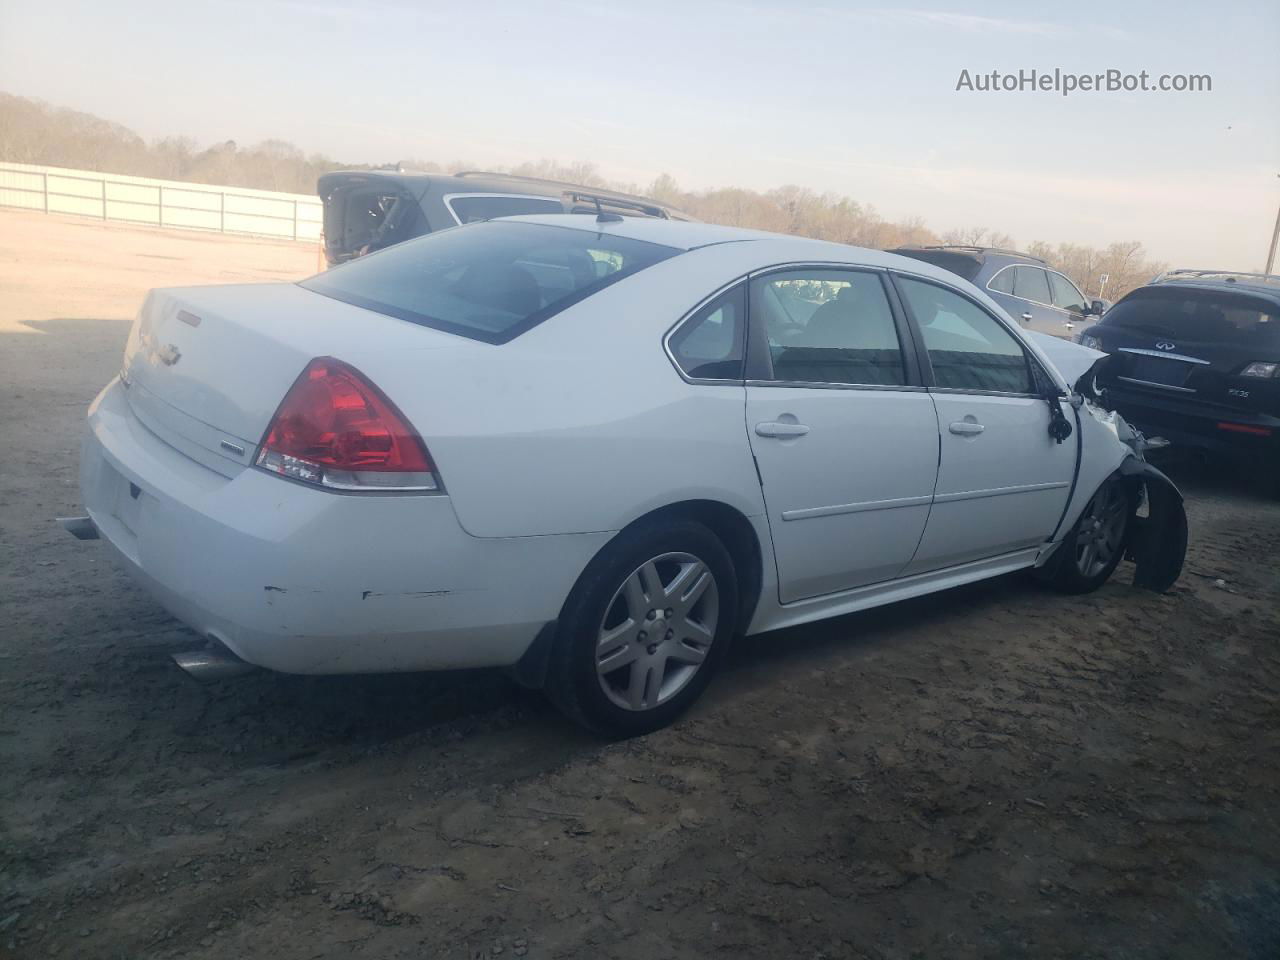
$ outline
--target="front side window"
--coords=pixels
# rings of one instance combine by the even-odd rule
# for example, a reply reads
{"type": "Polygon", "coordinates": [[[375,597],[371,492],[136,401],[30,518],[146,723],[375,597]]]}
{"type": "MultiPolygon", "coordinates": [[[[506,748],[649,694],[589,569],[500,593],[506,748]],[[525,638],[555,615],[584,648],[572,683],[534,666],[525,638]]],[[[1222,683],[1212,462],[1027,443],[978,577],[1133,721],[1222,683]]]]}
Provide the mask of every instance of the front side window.
{"type": "Polygon", "coordinates": [[[872,272],[812,269],[769,274],[752,280],[753,316],[758,316],[766,332],[774,381],[885,386],[901,386],[907,383],[903,354],[892,313],[880,276],[872,272]]]}
{"type": "Polygon", "coordinates": [[[466,196],[451,196],[446,202],[460,224],[512,216],[542,214],[559,214],[565,212],[562,204],[558,199],[508,196],[470,195],[466,196]]]}
{"type": "Polygon", "coordinates": [[[341,301],[418,324],[491,343],[503,343],[609,285],[681,252],[677,248],[575,228],[501,220],[435,232],[337,267],[302,282],[302,287],[341,301]]]}
{"type": "Polygon", "coordinates": [[[897,282],[910,310],[921,330],[937,388],[1027,394],[1034,393],[1028,361],[1019,341],[993,317],[971,301],[939,285],[899,276],[897,282]]]}
{"type": "Polygon", "coordinates": [[[669,347],[679,367],[688,377],[696,379],[741,380],[745,332],[746,302],[745,285],[739,284],[699,310],[670,337],[669,347]]]}
{"type": "Polygon", "coordinates": [[[1042,304],[1051,304],[1052,302],[1045,270],[1038,267],[1020,265],[1013,268],[1014,276],[1014,296],[1042,304]]]}
{"type": "Polygon", "coordinates": [[[1084,297],[1070,280],[1063,275],[1049,271],[1048,275],[1052,289],[1053,305],[1061,309],[1076,313],[1083,313],[1086,308],[1084,297]]]}

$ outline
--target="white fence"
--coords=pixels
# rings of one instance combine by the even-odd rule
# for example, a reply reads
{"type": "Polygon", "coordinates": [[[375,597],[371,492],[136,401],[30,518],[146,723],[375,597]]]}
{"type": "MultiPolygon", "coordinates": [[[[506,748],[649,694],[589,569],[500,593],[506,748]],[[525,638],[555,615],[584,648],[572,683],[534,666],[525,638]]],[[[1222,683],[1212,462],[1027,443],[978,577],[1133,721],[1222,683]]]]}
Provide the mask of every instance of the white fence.
{"type": "Polygon", "coordinates": [[[92,217],[103,220],[315,242],[320,239],[323,221],[323,206],[317,196],[283,193],[116,175],[90,171],[0,162],[0,206],[92,217]]]}

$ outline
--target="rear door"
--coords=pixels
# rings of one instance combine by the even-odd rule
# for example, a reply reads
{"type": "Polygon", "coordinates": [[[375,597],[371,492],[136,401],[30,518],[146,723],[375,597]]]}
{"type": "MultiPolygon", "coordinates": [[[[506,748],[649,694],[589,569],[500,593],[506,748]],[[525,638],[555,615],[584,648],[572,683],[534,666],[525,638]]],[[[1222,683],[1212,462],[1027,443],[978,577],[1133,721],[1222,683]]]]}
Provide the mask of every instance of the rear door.
{"type": "Polygon", "coordinates": [[[1059,445],[1049,434],[1050,408],[1036,387],[1041,374],[1020,340],[991,312],[954,288],[932,281],[898,275],[893,278],[927,355],[931,390],[940,426],[941,454],[935,497],[925,533],[906,574],[918,573],[1027,549],[1045,541],[1054,531],[1065,508],[1075,470],[1077,445],[1073,438],[1059,445]]]}
{"type": "Polygon", "coordinates": [[[1042,267],[1026,264],[1015,264],[1004,269],[988,283],[989,292],[1004,294],[999,300],[1023,328],[1061,336],[1068,332],[1065,314],[1054,306],[1047,271],[1042,267]]]}
{"type": "Polygon", "coordinates": [[[894,313],[882,272],[830,267],[806,267],[776,271],[753,277],[750,283],[750,341],[745,420],[763,488],[777,566],[781,603],[791,602],[895,578],[909,562],[924,530],[937,473],[939,437],[932,399],[920,383],[914,348],[901,316],[894,313]]]}

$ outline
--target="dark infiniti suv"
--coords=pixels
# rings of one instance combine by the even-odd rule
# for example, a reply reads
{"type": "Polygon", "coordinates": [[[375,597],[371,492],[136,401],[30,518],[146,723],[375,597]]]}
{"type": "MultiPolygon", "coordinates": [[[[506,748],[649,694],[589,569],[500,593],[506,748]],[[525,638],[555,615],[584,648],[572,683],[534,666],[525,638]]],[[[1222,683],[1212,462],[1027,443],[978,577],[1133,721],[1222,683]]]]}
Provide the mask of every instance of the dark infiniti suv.
{"type": "Polygon", "coordinates": [[[497,173],[463,172],[451,175],[385,171],[339,171],[320,176],[316,189],[323,202],[323,228],[325,257],[333,265],[433,231],[470,222],[518,215],[552,213],[597,213],[685,220],[692,219],[673,208],[644,197],[555,181],[497,173]]]}
{"type": "Polygon", "coordinates": [[[1099,300],[1089,301],[1069,278],[1054,269],[1043,259],[1019,252],[986,247],[945,245],[941,246],[907,246],[886,251],[934,264],[960,276],[986,292],[1025,328],[1062,337],[1073,337],[1078,326],[1104,311],[1105,303],[1099,300]]]}
{"type": "Polygon", "coordinates": [[[1138,428],[1182,446],[1254,460],[1263,457],[1273,472],[1280,468],[1280,276],[1176,269],[1125,295],[1096,324],[1081,332],[1078,342],[1113,355],[1098,374],[1098,385],[1106,389],[1110,404],[1138,428]]]}

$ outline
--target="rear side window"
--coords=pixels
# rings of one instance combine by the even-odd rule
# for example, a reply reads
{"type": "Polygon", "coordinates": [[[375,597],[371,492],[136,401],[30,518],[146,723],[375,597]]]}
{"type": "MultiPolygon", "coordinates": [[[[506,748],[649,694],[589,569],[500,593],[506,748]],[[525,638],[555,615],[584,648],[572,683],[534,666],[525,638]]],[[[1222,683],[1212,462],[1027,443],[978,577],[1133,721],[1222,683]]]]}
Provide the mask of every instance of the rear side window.
{"type": "Polygon", "coordinates": [[[745,338],[745,284],[739,284],[699,310],[670,337],[668,345],[679,367],[688,377],[697,379],[742,380],[743,345],[745,338]]]}
{"type": "Polygon", "coordinates": [[[994,291],[1012,295],[1014,291],[1014,268],[1008,267],[1001,270],[988,284],[988,289],[994,291]]]}
{"type": "Polygon", "coordinates": [[[460,224],[511,216],[556,213],[563,213],[564,209],[560,201],[552,198],[536,198],[512,196],[473,195],[469,196],[450,196],[446,202],[460,224]]]}
{"type": "Polygon", "coordinates": [[[1247,295],[1207,290],[1181,289],[1171,286],[1142,288],[1130,294],[1110,309],[1103,322],[1108,326],[1120,326],[1162,337],[1203,342],[1220,342],[1280,351],[1280,311],[1273,302],[1247,295]]]}
{"type": "Polygon", "coordinates": [[[1047,305],[1052,303],[1051,296],[1045,271],[1041,268],[1020,265],[1013,268],[1014,278],[1014,285],[1013,296],[1047,305]]]}
{"type": "Polygon", "coordinates": [[[1029,365],[1021,343],[993,317],[968,299],[940,286],[899,276],[897,281],[908,306],[921,329],[937,388],[1023,394],[1034,393],[1029,365]]]}
{"type": "Polygon", "coordinates": [[[907,384],[903,356],[894,319],[878,273],[814,268],[770,274],[751,281],[752,314],[761,318],[767,337],[774,380],[788,382],[882,386],[901,386],[907,384]]]}
{"type": "Polygon", "coordinates": [[[503,343],[609,285],[681,252],[676,248],[586,230],[532,223],[497,221],[439,231],[334,268],[300,283],[304,288],[376,312],[486,342],[503,343]]]}

